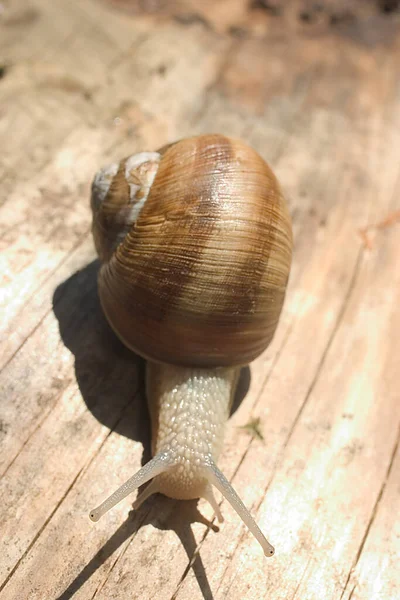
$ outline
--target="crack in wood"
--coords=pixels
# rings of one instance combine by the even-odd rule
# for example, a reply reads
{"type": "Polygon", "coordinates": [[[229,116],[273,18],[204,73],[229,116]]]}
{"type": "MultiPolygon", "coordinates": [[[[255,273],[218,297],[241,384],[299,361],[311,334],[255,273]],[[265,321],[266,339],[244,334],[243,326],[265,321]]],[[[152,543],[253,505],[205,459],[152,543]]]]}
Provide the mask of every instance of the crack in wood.
{"type": "MultiPolygon", "coordinates": [[[[349,584],[355,572],[360,559],[371,529],[374,522],[389,479],[400,443],[400,426],[399,426],[397,435],[386,472],[386,473],[375,502],[357,552],[354,560],[350,569],[342,592],[339,600],[343,600],[345,594],[349,584]]],[[[357,585],[356,581],[348,599],[350,600],[357,585]]]]}
{"type": "MultiPolygon", "coordinates": [[[[109,438],[114,432],[118,425],[123,419],[132,399],[131,398],[121,410],[119,419],[115,423],[114,427],[110,429],[95,452],[79,470],[77,474],[74,478],[45,521],[33,538],[4,581],[0,586],[0,592],[4,589],[8,582],[17,570],[24,559],[29,553],[49,524],[54,516],[70,493],[79,479],[82,478],[96,459],[109,438]]],[[[143,393],[143,389],[140,386],[133,395],[133,397],[139,396],[143,393]]]]}
{"type": "MultiPolygon", "coordinates": [[[[27,298],[23,305],[20,308],[18,315],[25,309],[33,297],[54,275],[71,257],[74,253],[84,242],[87,238],[90,232],[89,228],[78,240],[74,246],[69,251],[52,270],[50,270],[46,276],[38,285],[27,298]]],[[[20,351],[39,328],[47,317],[53,312],[53,307],[50,307],[40,318],[35,326],[29,331],[24,339],[16,349],[12,353],[6,361],[0,368],[0,376],[20,351]]],[[[17,314],[14,318],[18,318],[17,314]]]]}
{"type": "Polygon", "coordinates": [[[80,469],[63,495],[59,500],[41,527],[35,535],[29,544],[24,552],[10,571],[8,575],[2,584],[0,584],[0,592],[4,589],[24,559],[36,543],[39,538],[61,505],[72,489],[74,485],[79,478],[81,474],[84,470],[85,466],[80,469]]]}

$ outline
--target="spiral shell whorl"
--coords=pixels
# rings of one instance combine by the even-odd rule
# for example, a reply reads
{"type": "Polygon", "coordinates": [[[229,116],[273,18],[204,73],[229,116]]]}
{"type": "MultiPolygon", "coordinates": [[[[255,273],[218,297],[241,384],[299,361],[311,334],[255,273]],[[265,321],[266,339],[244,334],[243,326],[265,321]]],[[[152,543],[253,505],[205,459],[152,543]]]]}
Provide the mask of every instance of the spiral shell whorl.
{"type": "Polygon", "coordinates": [[[158,169],[161,156],[158,152],[142,152],[123,159],[120,163],[113,163],[99,170],[96,174],[92,184],[91,205],[93,216],[93,224],[92,228],[96,249],[102,261],[108,261],[119,244],[125,237],[137,219],[138,215],[146,200],[158,169]]]}

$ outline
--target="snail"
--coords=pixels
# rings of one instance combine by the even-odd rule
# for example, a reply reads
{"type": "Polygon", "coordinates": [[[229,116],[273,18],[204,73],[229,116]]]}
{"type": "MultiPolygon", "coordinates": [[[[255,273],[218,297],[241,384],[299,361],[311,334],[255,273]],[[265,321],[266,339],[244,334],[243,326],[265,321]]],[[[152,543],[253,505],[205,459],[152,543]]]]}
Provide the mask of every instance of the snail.
{"type": "Polygon", "coordinates": [[[261,545],[266,556],[272,556],[274,550],[216,463],[222,447],[224,426],[228,418],[241,367],[248,364],[266,349],[274,334],[283,304],[291,264],[292,234],[289,213],[277,180],[269,167],[257,152],[241,141],[216,134],[207,134],[181,140],[163,147],[155,152],[140,152],[102,169],[94,176],[91,198],[93,238],[101,263],[98,280],[100,302],[109,324],[125,345],[146,359],[146,392],[152,426],[152,459],[89,515],[95,522],[123,498],[152,479],[133,504],[135,509],[152,494],[158,492],[176,499],[204,498],[210,503],[220,521],[223,517],[213,492],[215,486],[230,503],[261,545]]]}

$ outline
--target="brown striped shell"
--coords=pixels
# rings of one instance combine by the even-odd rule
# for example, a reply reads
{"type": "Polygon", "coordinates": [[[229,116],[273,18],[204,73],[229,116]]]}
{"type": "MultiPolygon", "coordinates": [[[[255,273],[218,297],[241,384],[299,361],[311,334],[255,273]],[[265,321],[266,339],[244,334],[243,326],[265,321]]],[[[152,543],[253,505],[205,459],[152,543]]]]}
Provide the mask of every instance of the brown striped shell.
{"type": "Polygon", "coordinates": [[[203,135],[182,140],[155,152],[135,155],[103,170],[96,175],[92,190],[93,232],[96,248],[103,263],[99,275],[99,294],[104,311],[112,327],[125,344],[144,357],[156,361],[188,366],[229,366],[246,364],[259,355],[269,344],[274,334],[282,307],[291,263],[292,241],[290,218],[278,183],[270,168],[256,152],[242,142],[220,135],[203,135]]]}

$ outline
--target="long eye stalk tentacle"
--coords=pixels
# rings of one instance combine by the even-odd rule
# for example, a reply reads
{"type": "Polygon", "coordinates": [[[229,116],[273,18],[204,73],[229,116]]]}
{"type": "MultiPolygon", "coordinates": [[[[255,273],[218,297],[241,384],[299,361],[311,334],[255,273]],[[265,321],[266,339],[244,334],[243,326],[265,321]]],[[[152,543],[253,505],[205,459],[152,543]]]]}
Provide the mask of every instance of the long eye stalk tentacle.
{"type": "Polygon", "coordinates": [[[175,462],[171,453],[167,452],[161,452],[154,457],[135,474],[130,478],[101,504],[90,512],[89,516],[92,521],[97,521],[107,512],[132,492],[145,483],[154,477],[165,472],[175,466],[175,462]]]}
{"type": "Polygon", "coordinates": [[[238,495],[230,483],[216,465],[210,456],[205,467],[205,473],[209,482],[215,486],[228,501],[257,540],[262,547],[266,557],[272,557],[275,551],[273,546],[268,541],[256,523],[238,495]]]}

